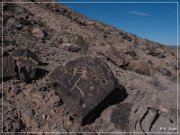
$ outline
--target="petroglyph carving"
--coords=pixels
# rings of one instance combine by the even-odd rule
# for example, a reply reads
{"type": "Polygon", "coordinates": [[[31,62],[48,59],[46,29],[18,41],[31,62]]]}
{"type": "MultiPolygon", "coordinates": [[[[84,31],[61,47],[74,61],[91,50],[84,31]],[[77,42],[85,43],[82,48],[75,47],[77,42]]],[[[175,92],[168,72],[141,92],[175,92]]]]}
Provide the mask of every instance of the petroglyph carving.
{"type": "Polygon", "coordinates": [[[84,117],[90,110],[98,105],[115,87],[116,83],[115,85],[116,80],[108,65],[103,61],[98,58],[88,57],[83,57],[67,62],[65,65],[57,67],[49,76],[51,81],[56,82],[55,90],[63,100],[64,104],[65,103],[72,114],[84,117]]]}

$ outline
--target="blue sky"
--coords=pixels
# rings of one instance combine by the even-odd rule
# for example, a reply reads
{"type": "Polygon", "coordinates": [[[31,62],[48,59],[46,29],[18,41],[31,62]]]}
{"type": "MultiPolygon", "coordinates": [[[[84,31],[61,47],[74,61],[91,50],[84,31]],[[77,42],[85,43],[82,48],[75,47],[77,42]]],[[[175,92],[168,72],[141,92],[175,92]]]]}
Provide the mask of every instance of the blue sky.
{"type": "MultiPolygon", "coordinates": [[[[102,3],[95,4],[95,3],[63,3],[72,9],[92,19],[93,19],[109,24],[129,33],[136,34],[137,36],[145,38],[165,44],[170,45],[176,45],[177,43],[177,4],[175,3],[143,3],[109,3],[108,4],[102,3]]],[[[80,1],[87,2],[84,0],[78,0],[78,2],[82,2],[80,1]]],[[[61,2],[67,2],[67,0],[61,0],[61,2]]],[[[77,2],[77,0],[71,0],[71,2],[77,2]]],[[[111,2],[111,0],[103,0],[104,2],[106,1],[111,2]]],[[[138,0],[139,2],[143,0],[138,0]]],[[[152,1],[150,2],[154,1],[156,0],[150,0],[152,1]]],[[[93,2],[93,0],[89,1],[93,2]]],[[[173,2],[173,0],[169,1],[173,2]]],[[[117,2],[119,1],[115,1],[113,2],[117,2]]],[[[97,1],[94,0],[96,3],[97,1]]]]}

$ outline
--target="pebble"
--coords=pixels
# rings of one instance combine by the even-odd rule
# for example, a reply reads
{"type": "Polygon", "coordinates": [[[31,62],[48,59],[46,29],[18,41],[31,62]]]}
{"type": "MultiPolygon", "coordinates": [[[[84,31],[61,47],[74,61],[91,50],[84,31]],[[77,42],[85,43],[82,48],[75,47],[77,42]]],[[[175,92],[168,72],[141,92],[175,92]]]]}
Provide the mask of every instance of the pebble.
{"type": "Polygon", "coordinates": [[[26,126],[29,127],[32,125],[32,121],[34,116],[34,113],[32,109],[26,109],[22,114],[23,119],[26,126]]]}
{"type": "Polygon", "coordinates": [[[21,89],[17,87],[8,87],[8,92],[10,96],[14,96],[18,95],[21,91],[21,89]]]}
{"type": "Polygon", "coordinates": [[[46,119],[47,117],[44,113],[42,116],[43,119],[46,119]]]}
{"type": "Polygon", "coordinates": [[[55,95],[56,96],[52,96],[50,102],[51,100],[51,105],[52,103],[54,107],[55,107],[59,106],[60,98],[59,96],[55,95]]]}
{"type": "Polygon", "coordinates": [[[35,28],[32,30],[32,34],[36,37],[39,38],[43,38],[44,37],[44,33],[41,29],[37,28],[35,28]]]}

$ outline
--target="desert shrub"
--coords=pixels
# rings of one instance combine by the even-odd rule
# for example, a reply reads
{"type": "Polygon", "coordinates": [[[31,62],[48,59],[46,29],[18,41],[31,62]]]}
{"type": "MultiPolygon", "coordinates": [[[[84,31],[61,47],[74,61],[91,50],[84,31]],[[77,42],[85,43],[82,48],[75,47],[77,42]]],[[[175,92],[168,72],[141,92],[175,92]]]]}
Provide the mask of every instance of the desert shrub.
{"type": "Polygon", "coordinates": [[[159,43],[156,44],[162,49],[166,48],[165,47],[165,46],[159,43]]]}
{"type": "Polygon", "coordinates": [[[130,34],[134,37],[137,38],[137,35],[133,34],[130,34]]]}
{"type": "Polygon", "coordinates": [[[135,51],[133,50],[132,50],[128,52],[129,55],[135,58],[137,55],[135,51]]]}
{"type": "Polygon", "coordinates": [[[139,44],[138,38],[134,38],[134,44],[137,45],[139,44]]]}
{"type": "Polygon", "coordinates": [[[126,40],[130,42],[132,41],[132,37],[127,33],[123,33],[122,38],[122,39],[126,40]]]}
{"type": "Polygon", "coordinates": [[[86,39],[82,36],[81,35],[77,35],[77,37],[75,41],[76,44],[80,47],[82,51],[87,51],[89,47],[89,42],[86,40],[88,39],[86,39]]]}

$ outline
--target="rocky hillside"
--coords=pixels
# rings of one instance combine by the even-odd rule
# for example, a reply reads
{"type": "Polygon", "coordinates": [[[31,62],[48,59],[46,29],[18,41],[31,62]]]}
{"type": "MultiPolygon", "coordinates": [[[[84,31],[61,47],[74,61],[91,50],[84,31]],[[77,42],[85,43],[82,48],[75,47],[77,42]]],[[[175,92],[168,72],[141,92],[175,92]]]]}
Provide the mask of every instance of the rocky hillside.
{"type": "MultiPolygon", "coordinates": [[[[93,132],[93,134],[101,134],[99,132],[141,132],[145,134],[148,132],[177,132],[177,119],[179,118],[177,112],[177,83],[177,79],[180,75],[178,71],[180,63],[177,63],[178,56],[176,48],[165,46],[159,43],[130,34],[113,27],[97,21],[89,19],[81,15],[61,4],[53,3],[54,0],[45,0],[52,3],[37,3],[44,0],[28,0],[33,3],[0,3],[3,8],[3,15],[1,12],[1,24],[3,21],[3,52],[1,55],[1,69],[4,69],[1,74],[3,89],[0,93],[1,100],[3,97],[3,103],[0,110],[3,114],[3,122],[0,123],[1,131],[6,132],[55,132],[80,132],[76,134],[86,134],[82,132],[93,132]]],[[[3,0],[6,2],[19,2],[22,0],[3,0]]]]}

